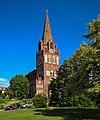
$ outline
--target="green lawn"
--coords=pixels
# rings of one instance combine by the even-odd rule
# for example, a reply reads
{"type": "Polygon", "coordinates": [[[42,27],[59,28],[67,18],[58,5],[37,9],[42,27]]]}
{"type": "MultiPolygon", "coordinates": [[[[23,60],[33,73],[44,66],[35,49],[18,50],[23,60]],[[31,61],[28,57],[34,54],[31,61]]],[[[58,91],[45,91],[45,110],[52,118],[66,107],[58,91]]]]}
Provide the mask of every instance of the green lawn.
{"type": "Polygon", "coordinates": [[[44,108],[40,109],[26,109],[18,110],[6,111],[0,112],[0,120],[100,120],[100,109],[84,109],[68,108],[49,108],[45,109],[44,108]]]}

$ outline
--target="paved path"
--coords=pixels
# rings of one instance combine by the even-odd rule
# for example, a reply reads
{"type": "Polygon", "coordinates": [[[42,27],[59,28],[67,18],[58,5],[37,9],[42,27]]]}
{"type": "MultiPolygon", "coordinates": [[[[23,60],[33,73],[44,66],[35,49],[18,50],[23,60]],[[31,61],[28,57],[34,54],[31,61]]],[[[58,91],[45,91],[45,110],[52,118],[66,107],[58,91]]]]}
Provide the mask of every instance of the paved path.
{"type": "Polygon", "coordinates": [[[0,110],[0,112],[3,111],[5,110],[0,110]]]}

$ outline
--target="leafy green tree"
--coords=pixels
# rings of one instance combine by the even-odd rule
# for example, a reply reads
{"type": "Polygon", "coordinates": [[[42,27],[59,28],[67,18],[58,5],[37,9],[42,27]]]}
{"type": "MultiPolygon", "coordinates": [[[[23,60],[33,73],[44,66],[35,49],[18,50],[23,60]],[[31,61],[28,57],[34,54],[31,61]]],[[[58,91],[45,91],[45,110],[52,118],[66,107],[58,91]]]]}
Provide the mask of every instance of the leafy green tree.
{"type": "MultiPolygon", "coordinates": [[[[77,85],[78,83],[79,88],[80,86],[83,91],[85,87],[87,90],[88,85],[91,79],[92,80],[94,77],[93,73],[96,63],[97,65],[97,54],[98,50],[92,46],[88,45],[87,44],[83,42],[80,47],[76,52],[73,57],[76,61],[77,63],[78,61],[78,67],[79,65],[77,73],[75,78],[77,79],[75,82],[77,85]]],[[[78,88],[78,87],[74,86],[77,88],[78,88]]]]}
{"type": "Polygon", "coordinates": [[[14,96],[19,99],[23,99],[28,97],[29,93],[29,82],[27,78],[22,75],[17,75],[11,79],[10,82],[10,88],[12,91],[13,93],[14,91],[14,96]]]}
{"type": "MultiPolygon", "coordinates": [[[[84,42],[83,42],[72,57],[65,61],[64,61],[63,65],[59,68],[58,72],[57,76],[58,75],[56,80],[52,80],[50,86],[52,92],[51,101],[60,106],[69,106],[73,105],[72,100],[76,94],[76,96],[79,96],[82,94],[86,94],[85,93],[90,84],[91,75],[91,71],[93,68],[96,61],[95,59],[94,61],[94,56],[96,56],[98,51],[97,49],[93,48],[93,46],[88,45],[84,42]]],[[[77,98],[78,100],[78,97],[77,98]]]]}
{"type": "Polygon", "coordinates": [[[88,34],[84,37],[92,39],[92,41],[89,45],[84,42],[83,42],[77,50],[72,57],[65,61],[64,61],[63,65],[59,68],[58,73],[56,80],[52,80],[50,86],[52,94],[51,98],[51,102],[52,101],[57,104],[62,106],[65,105],[69,105],[65,103],[69,102],[67,101],[72,101],[74,95],[75,96],[79,96],[83,94],[90,93],[92,93],[93,95],[92,96],[94,100],[94,94],[95,93],[96,93],[96,98],[99,98],[100,94],[100,57],[100,17],[98,17],[97,20],[93,20],[92,23],[87,24],[88,28],[88,34]],[[92,91],[96,91],[94,92],[92,91]]]}
{"type": "Polygon", "coordinates": [[[73,91],[73,88],[70,86],[72,86],[72,82],[74,74],[74,72],[73,59],[71,58],[67,59],[69,60],[64,61],[63,65],[60,67],[57,73],[57,77],[56,80],[53,79],[50,84],[51,92],[52,93],[51,98],[50,104],[56,104],[62,106],[62,102],[63,103],[65,102],[67,97],[70,95],[72,95],[73,91]]]}
{"type": "Polygon", "coordinates": [[[91,70],[91,74],[92,78],[91,85],[87,91],[88,91],[89,95],[94,100],[98,103],[100,103],[100,14],[97,18],[97,20],[92,20],[92,22],[87,24],[88,30],[88,32],[85,36],[85,37],[92,40],[90,44],[90,46],[92,46],[95,50],[96,48],[96,53],[94,57],[94,63],[91,70]]]}

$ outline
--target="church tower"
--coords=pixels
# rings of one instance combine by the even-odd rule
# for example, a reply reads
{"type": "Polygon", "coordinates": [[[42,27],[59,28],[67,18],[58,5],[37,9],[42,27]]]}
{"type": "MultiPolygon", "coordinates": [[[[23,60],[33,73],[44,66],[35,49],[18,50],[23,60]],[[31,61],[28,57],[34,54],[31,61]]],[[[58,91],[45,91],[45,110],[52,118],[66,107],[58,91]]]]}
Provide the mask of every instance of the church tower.
{"type": "Polygon", "coordinates": [[[30,93],[29,95],[31,98],[37,94],[41,93],[47,95],[45,96],[49,97],[49,88],[50,82],[52,78],[56,78],[56,73],[60,65],[60,52],[61,51],[57,50],[57,47],[54,41],[52,36],[50,24],[48,14],[48,10],[46,10],[46,16],[44,26],[42,38],[43,39],[39,41],[38,46],[38,51],[36,53],[36,69],[27,74],[26,76],[29,80],[30,86],[30,93]]]}
{"type": "Polygon", "coordinates": [[[36,94],[40,93],[44,93],[47,97],[48,95],[48,91],[49,93],[48,89],[49,87],[50,81],[52,78],[56,78],[56,72],[58,69],[60,65],[60,52],[61,51],[57,50],[57,47],[54,41],[52,36],[50,24],[48,14],[48,10],[46,10],[46,16],[45,20],[43,33],[42,38],[43,39],[39,41],[38,46],[38,52],[36,54],[36,76],[37,74],[36,79],[37,77],[36,82],[36,94]]]}

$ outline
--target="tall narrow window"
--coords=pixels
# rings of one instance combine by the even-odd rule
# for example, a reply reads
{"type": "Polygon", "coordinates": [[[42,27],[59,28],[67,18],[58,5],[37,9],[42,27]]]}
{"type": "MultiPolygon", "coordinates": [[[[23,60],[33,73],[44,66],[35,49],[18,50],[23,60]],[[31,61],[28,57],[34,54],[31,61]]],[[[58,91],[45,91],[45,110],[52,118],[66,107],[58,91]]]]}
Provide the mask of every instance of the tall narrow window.
{"type": "Polygon", "coordinates": [[[57,64],[58,65],[59,65],[59,61],[58,57],[56,58],[57,64]]]}
{"type": "Polygon", "coordinates": [[[45,55],[45,63],[47,63],[47,55],[45,55]]]}
{"type": "Polygon", "coordinates": [[[54,75],[54,71],[51,70],[51,74],[50,72],[52,78],[54,75]]]}
{"type": "Polygon", "coordinates": [[[50,49],[53,49],[53,43],[51,41],[50,45],[50,49]]]}
{"type": "Polygon", "coordinates": [[[51,63],[51,56],[49,54],[47,58],[48,63],[51,63]]]}
{"type": "Polygon", "coordinates": [[[56,58],[57,57],[53,56],[53,64],[57,63],[56,62],[56,58]]]}

